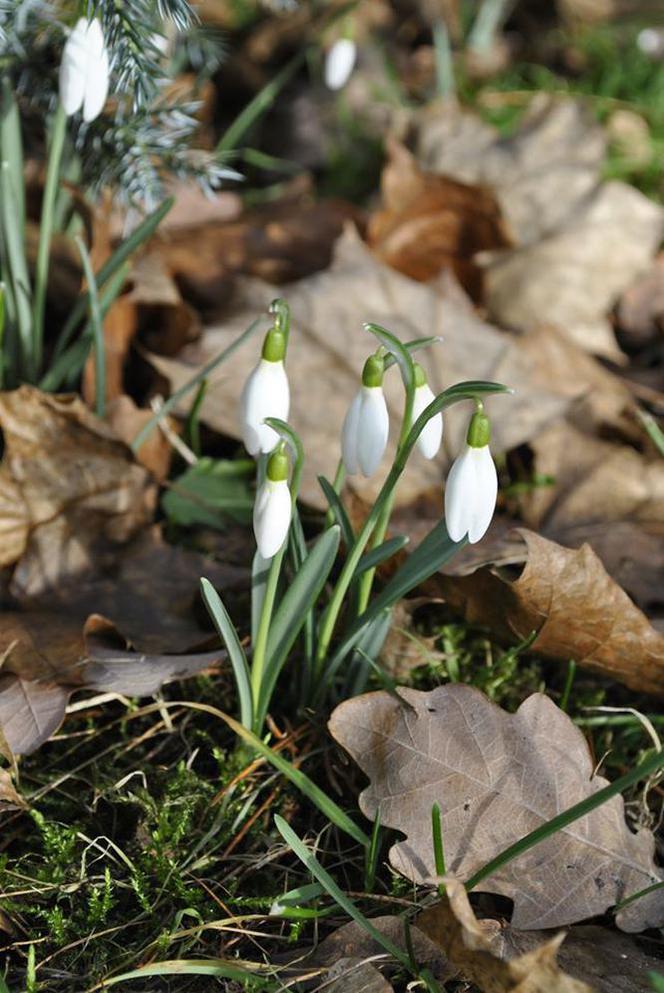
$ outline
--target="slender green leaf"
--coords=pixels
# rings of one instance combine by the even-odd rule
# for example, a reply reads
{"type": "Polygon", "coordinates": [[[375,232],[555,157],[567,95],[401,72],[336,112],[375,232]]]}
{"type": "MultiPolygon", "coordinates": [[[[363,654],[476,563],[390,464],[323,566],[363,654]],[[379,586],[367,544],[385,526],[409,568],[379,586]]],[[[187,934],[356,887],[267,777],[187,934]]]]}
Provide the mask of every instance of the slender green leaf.
{"type": "MultiPolygon", "coordinates": [[[[434,344],[442,343],[443,339],[441,336],[427,336],[409,341],[402,345],[411,355],[434,344]]],[[[384,366],[386,370],[396,363],[396,359],[394,355],[390,353],[385,359],[384,366]]]]}
{"type": "Polygon", "coordinates": [[[97,415],[102,419],[105,414],[106,372],[105,357],[105,344],[103,324],[97,286],[88,251],[81,238],[76,236],[75,241],[81,258],[86,281],[90,310],[90,317],[94,342],[95,362],[95,406],[97,415]]]}
{"type": "Polygon", "coordinates": [[[328,820],[363,846],[369,846],[370,839],[365,833],[333,800],[300,770],[295,768],[285,757],[272,749],[258,736],[228,715],[218,712],[218,716],[243,740],[268,761],[323,813],[328,820]]]}
{"type": "MultiPolygon", "coordinates": [[[[25,253],[25,229],[17,209],[16,191],[22,182],[22,177],[16,177],[8,160],[3,159],[0,165],[0,221],[2,228],[12,290],[13,304],[15,309],[21,350],[21,361],[25,374],[31,379],[35,378],[37,371],[35,366],[32,336],[31,289],[25,253]]],[[[2,145],[6,147],[6,139],[3,135],[2,145]]]]}
{"type": "Polygon", "coordinates": [[[268,82],[244,108],[226,130],[216,147],[217,154],[233,152],[242,145],[245,135],[257,120],[270,108],[282,89],[295,74],[304,60],[307,51],[303,48],[277,73],[268,82]]]}
{"type": "Polygon", "coordinates": [[[217,356],[200,369],[193,377],[171,395],[160,408],[159,412],[154,415],[141,430],[131,443],[131,447],[134,452],[138,450],[157,425],[179,402],[185,396],[194,389],[204,380],[210,376],[211,372],[230,357],[255,331],[260,326],[261,320],[257,319],[233,342],[217,356]]]}
{"type": "Polygon", "coordinates": [[[452,541],[449,536],[442,520],[423,540],[377,596],[373,598],[366,610],[351,626],[328,665],[326,673],[326,682],[331,679],[350,650],[357,644],[365,626],[386,608],[390,607],[432,574],[448,561],[466,544],[466,540],[457,543],[452,541]]]}
{"type": "Polygon", "coordinates": [[[235,628],[221,600],[213,586],[206,578],[201,578],[201,590],[204,601],[210,615],[227,649],[232,666],[239,697],[241,721],[247,727],[251,728],[253,717],[253,705],[251,689],[250,673],[246,657],[235,628]]]}
{"type": "MultiPolygon", "coordinates": [[[[96,277],[99,290],[127,262],[132,254],[146,241],[150,238],[173,205],[174,197],[170,197],[144,218],[127,238],[123,240],[110,257],[101,267],[96,277]]],[[[69,343],[78,324],[84,317],[87,305],[87,296],[83,293],[74,305],[57,341],[54,353],[55,358],[59,357],[69,343]]]]}
{"type": "Polygon", "coordinates": [[[408,544],[409,540],[407,536],[400,535],[387,540],[363,555],[360,559],[358,563],[355,575],[358,576],[367,570],[375,568],[402,549],[408,544]]]}
{"type": "Polygon", "coordinates": [[[344,696],[349,697],[358,695],[363,692],[368,681],[370,668],[382,672],[376,662],[391,627],[392,619],[392,610],[384,610],[363,626],[361,635],[354,649],[352,664],[349,668],[349,673],[345,681],[345,691],[344,696]]]}
{"type": "Polygon", "coordinates": [[[60,184],[61,163],[67,128],[67,115],[61,102],[58,101],[53,120],[48,154],[46,178],[43,193],[38,246],[34,277],[33,308],[33,339],[36,371],[41,369],[43,352],[44,319],[52,235],[54,227],[55,204],[60,184]]]}
{"type": "Polygon", "coordinates": [[[386,936],[379,931],[362,913],[352,900],[344,894],[329,874],[318,861],[315,856],[282,817],[275,815],[275,825],[282,836],[293,851],[315,878],[342,909],[391,955],[410,971],[410,963],[407,955],[386,936]]]}
{"type": "Polygon", "coordinates": [[[232,520],[247,524],[251,521],[253,498],[251,484],[255,471],[254,460],[223,460],[204,457],[186,469],[183,474],[172,481],[162,499],[162,507],[169,520],[181,526],[205,525],[224,530],[232,520]]]}
{"type": "Polygon", "coordinates": [[[330,482],[320,474],[318,481],[327,500],[332,513],[340,527],[344,542],[347,548],[351,548],[355,541],[355,535],[349,518],[341,499],[330,482]]]}
{"type": "MultiPolygon", "coordinates": [[[[71,384],[76,381],[81,374],[94,340],[94,333],[91,318],[85,326],[78,337],[52,364],[39,383],[41,389],[48,392],[60,389],[63,384],[71,384]]],[[[99,297],[100,312],[102,321],[125,283],[130,265],[126,263],[109,281],[99,297]]]]}
{"type": "Polygon", "coordinates": [[[271,622],[269,633],[270,651],[261,683],[257,717],[260,725],[266,716],[274,689],[280,672],[311,608],[318,598],[335,561],[340,541],[340,528],[335,525],[322,534],[307,556],[283,598],[271,622]]]}
{"type": "Polygon", "coordinates": [[[598,807],[634,784],[646,779],[664,765],[664,749],[656,751],[631,770],[610,784],[546,822],[492,859],[466,882],[466,889],[470,891],[496,872],[528,850],[580,818],[585,816],[598,807]]]}
{"type": "Polygon", "coordinates": [[[0,111],[0,158],[8,162],[12,176],[21,179],[16,185],[14,211],[22,230],[24,230],[26,218],[24,177],[24,164],[23,145],[19,109],[8,75],[2,79],[2,103],[0,111]]]}
{"type": "Polygon", "coordinates": [[[256,965],[255,970],[244,967],[231,960],[217,959],[185,959],[156,962],[106,980],[104,986],[111,986],[132,979],[143,979],[151,976],[206,975],[235,980],[241,983],[251,982],[260,985],[261,989],[276,991],[282,989],[282,984],[278,984],[260,973],[265,967],[256,965]]]}

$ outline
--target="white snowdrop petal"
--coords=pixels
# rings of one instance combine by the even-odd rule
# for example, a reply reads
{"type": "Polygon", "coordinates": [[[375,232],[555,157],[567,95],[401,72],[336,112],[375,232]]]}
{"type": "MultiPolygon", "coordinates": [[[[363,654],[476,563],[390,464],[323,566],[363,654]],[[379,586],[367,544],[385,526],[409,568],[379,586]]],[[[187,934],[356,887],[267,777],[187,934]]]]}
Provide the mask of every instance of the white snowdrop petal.
{"type": "Polygon", "coordinates": [[[357,49],[354,40],[343,38],[333,43],[326,56],[324,77],[327,87],[332,90],[339,90],[348,82],[356,61],[357,49]]]}
{"type": "Polygon", "coordinates": [[[103,49],[100,55],[94,59],[90,57],[88,64],[87,83],[85,91],[83,106],[83,118],[85,122],[90,122],[97,118],[103,109],[108,94],[109,82],[109,67],[107,51],[103,49]]]}
{"type": "Polygon", "coordinates": [[[491,522],[496,504],[498,483],[496,469],[488,445],[483,447],[471,449],[471,456],[475,465],[476,481],[476,489],[473,500],[468,529],[468,539],[470,543],[476,543],[484,536],[491,522]]]}
{"type": "Polygon", "coordinates": [[[59,79],[59,86],[60,98],[66,114],[70,116],[78,111],[82,105],[85,93],[88,56],[87,45],[87,21],[82,17],[72,30],[64,46],[60,68],[59,79]]]}
{"type": "Polygon", "coordinates": [[[365,477],[370,477],[375,473],[383,457],[387,443],[389,432],[389,417],[382,387],[369,387],[363,386],[361,392],[362,396],[357,439],[357,451],[360,468],[365,477]]]}
{"type": "Polygon", "coordinates": [[[290,404],[290,394],[288,381],[283,362],[271,362],[262,358],[248,378],[242,392],[240,404],[242,435],[246,450],[253,456],[271,451],[277,443],[279,437],[275,431],[263,422],[266,417],[275,417],[287,421],[290,404]]]}
{"type": "Polygon", "coordinates": [[[87,48],[90,58],[100,58],[105,49],[104,38],[100,22],[97,18],[94,18],[86,24],[86,42],[87,48]]]}
{"type": "Polygon", "coordinates": [[[259,553],[265,559],[270,559],[281,549],[287,536],[290,524],[292,509],[292,503],[287,480],[275,481],[267,479],[261,487],[257,496],[254,511],[254,531],[259,553]]]}
{"type": "Polygon", "coordinates": [[[358,391],[347,411],[342,430],[342,438],[341,442],[342,452],[342,457],[346,471],[350,476],[359,473],[358,450],[358,429],[362,400],[362,392],[358,391]]]}
{"type": "MultiPolygon", "coordinates": [[[[441,412],[429,420],[420,434],[417,441],[417,445],[423,456],[428,459],[433,459],[438,452],[442,441],[443,431],[443,418],[441,412]]],[[[413,408],[413,422],[418,418],[423,410],[436,398],[428,384],[425,383],[415,389],[413,408]]]]}
{"type": "Polygon", "coordinates": [[[448,476],[445,489],[445,518],[448,534],[453,541],[461,541],[468,532],[477,482],[477,473],[470,446],[466,445],[464,450],[453,463],[448,476]]]}

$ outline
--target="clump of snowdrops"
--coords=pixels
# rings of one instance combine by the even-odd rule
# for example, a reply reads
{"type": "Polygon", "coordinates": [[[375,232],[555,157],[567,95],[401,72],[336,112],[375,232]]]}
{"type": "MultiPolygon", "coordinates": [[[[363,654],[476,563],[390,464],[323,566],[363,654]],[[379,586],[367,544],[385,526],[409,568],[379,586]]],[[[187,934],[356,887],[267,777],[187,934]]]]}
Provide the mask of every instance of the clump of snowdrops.
{"type": "Polygon", "coordinates": [[[330,509],[322,532],[314,541],[307,543],[296,504],[305,454],[300,437],[288,423],[290,396],[286,367],[290,327],[289,308],[282,299],[271,304],[275,322],[264,338],[261,357],[244,386],[240,414],[243,438],[248,452],[258,460],[258,484],[253,517],[257,547],[252,568],[251,651],[247,653],[220,597],[208,581],[202,580],[203,597],[229,654],[238,693],[241,723],[260,736],[283,668],[289,663],[290,683],[301,709],[319,707],[329,698],[361,693],[389,630],[393,605],[452,558],[464,544],[480,541],[489,526],[496,505],[497,474],[490,452],[490,421],[483,404],[487,396],[512,392],[505,385],[481,381],[461,382],[435,396],[413,354],[439,340],[432,337],[404,343],[378,324],[364,325],[376,345],[358,374],[358,391],[340,428],[341,457],[334,482],[318,477],[330,509]],[[407,545],[406,536],[386,538],[396,486],[416,445],[428,460],[437,455],[443,435],[443,410],[464,400],[474,404],[463,449],[452,464],[445,490],[445,515],[380,590],[373,591],[376,568],[407,545]],[[394,460],[361,530],[355,532],[340,494],[346,474],[370,477],[377,472],[385,454],[390,426],[383,390],[384,376],[399,373],[404,387],[404,408],[394,460]],[[345,554],[335,569],[342,541],[345,554]]]}

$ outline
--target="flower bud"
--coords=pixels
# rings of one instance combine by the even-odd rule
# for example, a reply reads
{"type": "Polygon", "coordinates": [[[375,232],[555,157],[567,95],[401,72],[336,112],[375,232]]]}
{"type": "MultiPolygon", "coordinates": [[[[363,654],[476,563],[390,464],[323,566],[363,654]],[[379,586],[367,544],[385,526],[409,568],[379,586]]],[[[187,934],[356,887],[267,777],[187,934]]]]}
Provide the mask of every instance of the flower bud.
{"type": "Polygon", "coordinates": [[[288,457],[280,446],[271,455],[268,461],[265,481],[259,489],[254,503],[253,526],[258,550],[263,559],[270,559],[281,549],[287,537],[292,513],[292,502],[288,484],[288,474],[289,466],[288,457]]]}
{"type": "MultiPolygon", "coordinates": [[[[424,457],[428,459],[433,459],[439,451],[442,440],[443,430],[443,414],[439,412],[427,422],[417,439],[417,445],[424,457]]],[[[428,385],[424,371],[419,364],[415,364],[415,389],[413,405],[413,420],[414,422],[436,397],[428,385]]]]}
{"type": "Polygon", "coordinates": [[[344,87],[351,76],[357,57],[357,49],[354,41],[348,38],[341,38],[334,42],[327,53],[325,61],[325,69],[324,73],[326,86],[330,89],[335,91],[344,87]]]}
{"type": "Polygon", "coordinates": [[[365,477],[370,477],[377,469],[383,457],[387,443],[389,431],[389,417],[382,387],[384,368],[384,361],[379,355],[372,355],[365,364],[362,377],[362,385],[355,397],[347,413],[342,430],[342,458],[348,474],[353,475],[361,471],[365,477]]]}
{"type": "Polygon", "coordinates": [[[262,358],[247,379],[241,395],[240,409],[242,436],[247,451],[253,456],[272,451],[279,439],[278,434],[263,421],[270,416],[287,421],[290,405],[290,394],[288,380],[284,366],[286,343],[285,334],[273,328],[266,336],[263,346],[262,358]]]}
{"type": "Polygon", "coordinates": [[[99,19],[93,18],[90,22],[85,18],[80,18],[71,32],[64,47],[60,68],[59,85],[60,99],[66,114],[70,116],[82,109],[84,121],[91,122],[101,113],[107,97],[109,84],[109,60],[99,19]]]}
{"type": "Polygon", "coordinates": [[[452,465],[445,489],[445,517],[448,534],[453,541],[460,541],[467,536],[470,543],[476,543],[484,536],[490,524],[495,508],[497,496],[497,472],[489,449],[490,423],[480,406],[470,421],[465,448],[452,465]]]}

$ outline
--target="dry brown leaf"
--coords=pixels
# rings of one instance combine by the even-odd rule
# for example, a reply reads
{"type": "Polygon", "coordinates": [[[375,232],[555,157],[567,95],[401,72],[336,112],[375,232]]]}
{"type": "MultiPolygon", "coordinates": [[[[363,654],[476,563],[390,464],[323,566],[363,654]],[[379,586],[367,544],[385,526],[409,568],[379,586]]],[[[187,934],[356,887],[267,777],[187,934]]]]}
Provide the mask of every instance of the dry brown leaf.
{"type": "Polygon", "coordinates": [[[616,300],[649,264],[664,234],[664,210],[624,183],[600,183],[600,172],[605,150],[605,135],[580,102],[540,95],[533,100],[519,130],[508,140],[473,116],[449,109],[429,111],[418,120],[418,156],[425,167],[467,182],[482,183],[493,189],[519,248],[486,257],[487,304],[492,318],[505,326],[528,330],[541,322],[555,323],[585,349],[620,361],[622,357],[607,316],[616,300]]]}
{"type": "Polygon", "coordinates": [[[535,949],[509,961],[502,960],[492,950],[490,942],[472,910],[464,887],[458,880],[450,878],[446,881],[447,893],[440,903],[420,914],[417,920],[419,927],[442,948],[453,964],[457,966],[465,977],[473,982],[485,993],[593,993],[592,988],[562,971],[555,960],[565,934],[558,935],[535,949]]]}
{"type": "Polygon", "coordinates": [[[14,786],[10,775],[6,769],[0,769],[0,812],[6,809],[11,808],[25,809],[27,804],[23,797],[17,791],[14,786]]]}
{"type": "Polygon", "coordinates": [[[25,386],[12,392],[0,394],[0,426],[4,436],[5,450],[0,472],[0,566],[16,564],[10,588],[15,595],[37,594],[86,569],[109,547],[117,548],[151,520],[157,491],[144,468],[136,464],[128,448],[73,395],[52,396],[25,386]]]}
{"type": "MultiPolygon", "coordinates": [[[[128,395],[120,395],[110,402],[106,412],[106,419],[118,438],[130,445],[142,429],[154,415],[153,409],[140,409],[128,395]]],[[[163,483],[169,475],[173,452],[173,447],[163,430],[157,429],[152,431],[135,453],[136,460],[151,472],[157,481],[163,483]]],[[[174,418],[165,417],[165,421],[171,431],[177,433],[178,425],[174,418]]]]}
{"type": "MultiPolygon", "coordinates": [[[[549,819],[608,785],[604,778],[594,774],[594,764],[583,735],[567,715],[543,694],[532,694],[513,715],[503,711],[473,687],[451,683],[428,692],[399,688],[398,697],[386,692],[370,693],[344,702],[334,710],[329,725],[332,735],[352,756],[372,782],[358,801],[364,815],[407,836],[391,848],[389,858],[396,870],[415,882],[432,882],[436,874],[431,833],[431,806],[436,801],[440,805],[447,870],[466,880],[498,854],[549,819]]],[[[663,879],[654,862],[654,836],[645,829],[633,834],[625,823],[623,799],[618,795],[589,814],[541,842],[480,883],[477,889],[503,894],[514,901],[513,927],[531,929],[556,927],[600,914],[623,899],[663,879]]],[[[615,920],[624,931],[639,931],[664,922],[664,891],[658,890],[619,911],[615,920]]]]}
{"type": "Polygon", "coordinates": [[[230,296],[236,275],[243,273],[260,277],[275,283],[288,282],[326,268],[330,262],[333,246],[347,220],[363,217],[357,209],[342,201],[311,202],[309,198],[300,197],[250,211],[233,222],[211,223],[174,232],[152,244],[168,272],[174,277],[185,295],[195,306],[216,311],[230,296]]]}
{"type": "MultiPolygon", "coordinates": [[[[648,973],[662,970],[664,963],[642,949],[635,939],[607,927],[589,926],[574,926],[566,932],[565,939],[558,952],[558,962],[565,971],[591,985],[600,993],[644,993],[651,990],[648,973]]],[[[497,922],[481,921],[481,926],[494,925],[490,935],[492,950],[502,958],[508,960],[532,951],[536,946],[541,944],[541,933],[519,931],[508,925],[497,922]]]]}
{"type": "Polygon", "coordinates": [[[404,146],[393,140],[388,144],[389,160],[381,177],[382,208],[370,216],[367,235],[368,242],[379,259],[411,278],[422,281],[431,279],[447,268],[451,268],[460,282],[475,300],[482,297],[482,272],[473,259],[479,251],[509,247],[511,243],[501,217],[500,210],[492,193],[483,187],[462,183],[421,169],[412,155],[404,146]]]}
{"type": "Polygon", "coordinates": [[[525,546],[510,561],[524,565],[520,575],[515,580],[491,568],[481,568],[467,576],[438,575],[435,585],[440,594],[469,622],[488,626],[497,637],[513,641],[525,638],[533,631],[538,633],[532,649],[546,656],[564,660],[574,659],[577,663],[602,675],[619,681],[637,692],[664,694],[664,635],[655,630],[644,615],[608,574],[592,548],[586,543],[578,549],[569,549],[525,529],[518,529],[525,546]]]}
{"type": "Polygon", "coordinates": [[[661,337],[664,332],[664,253],[659,253],[648,271],[639,278],[624,292],[617,309],[617,321],[621,337],[632,349],[642,347],[661,337]]]}
{"type": "Polygon", "coordinates": [[[518,244],[523,245],[535,242],[573,220],[580,206],[598,183],[606,147],[605,135],[591,113],[581,102],[539,94],[531,101],[518,129],[508,138],[473,114],[462,111],[447,104],[436,105],[420,113],[415,120],[417,156],[424,168],[470,183],[486,185],[495,192],[505,218],[518,244]]]}
{"type": "Polygon", "coordinates": [[[618,347],[607,315],[621,295],[649,264],[664,235],[664,210],[635,189],[623,183],[611,182],[598,187],[578,206],[575,218],[564,227],[539,241],[510,251],[493,254],[486,264],[486,302],[492,318],[504,326],[526,330],[542,321],[555,323],[585,350],[620,361],[624,358],[618,347]]]}
{"type": "MultiPolygon", "coordinates": [[[[460,289],[447,280],[437,289],[414,282],[377,261],[353,230],[348,230],[338,243],[332,266],[326,271],[292,284],[283,292],[292,310],[293,324],[287,364],[291,386],[291,422],[303,439],[306,453],[302,497],[313,506],[325,506],[316,475],[333,477],[340,452],[340,432],[346,410],[357,390],[362,367],[376,340],[362,329],[362,321],[374,321],[389,328],[404,340],[441,333],[445,341],[421,354],[421,360],[428,368],[432,386],[436,391],[465,379],[491,379],[516,387],[516,396],[490,401],[494,449],[501,452],[527,440],[566,410],[571,400],[552,389],[530,388],[534,359],[523,355],[511,339],[478,318],[460,289]]],[[[187,382],[200,366],[221,352],[266,309],[278,291],[273,285],[254,280],[240,283],[233,308],[222,324],[207,329],[202,339],[175,360],[154,356],[150,359],[175,390],[187,382]]],[[[261,340],[257,337],[211,374],[201,417],[217,430],[232,435],[238,435],[238,404],[242,385],[258,358],[261,340]]],[[[397,491],[397,503],[406,504],[431,487],[440,488],[442,462],[457,453],[466,432],[468,411],[453,410],[447,417],[443,456],[431,464],[415,453],[397,491]]],[[[402,416],[403,392],[395,369],[386,378],[386,394],[393,425],[393,440],[402,416]]],[[[364,500],[373,500],[382,481],[380,475],[370,480],[353,479],[353,487],[364,500]]],[[[387,450],[393,457],[394,439],[387,450]]]]}
{"type": "Polygon", "coordinates": [[[394,993],[392,985],[386,980],[375,966],[360,959],[344,958],[338,961],[326,973],[323,987],[326,993],[394,993]]]}

